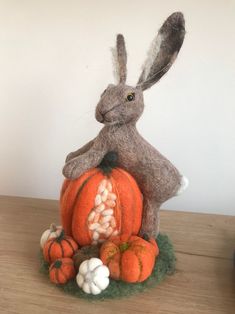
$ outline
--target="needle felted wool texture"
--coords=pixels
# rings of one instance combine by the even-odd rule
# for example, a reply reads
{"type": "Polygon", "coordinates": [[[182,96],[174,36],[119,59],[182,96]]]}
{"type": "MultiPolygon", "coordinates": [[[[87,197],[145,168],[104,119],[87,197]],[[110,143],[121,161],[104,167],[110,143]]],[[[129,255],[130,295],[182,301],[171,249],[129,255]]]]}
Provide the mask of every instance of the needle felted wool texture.
{"type": "Polygon", "coordinates": [[[73,180],[78,178],[90,169],[98,166],[106,154],[111,151],[117,152],[118,156],[119,167],[130,173],[136,180],[140,189],[143,194],[143,214],[140,235],[146,234],[150,237],[156,237],[159,231],[159,208],[163,202],[176,195],[182,186],[183,178],[177,169],[173,166],[169,160],[162,155],[140,135],[135,125],[144,109],[143,91],[155,84],[169,69],[175,60],[183,42],[185,33],[185,24],[183,14],[178,11],[169,16],[160,29],[157,36],[154,40],[141,74],[136,86],[132,86],[126,85],[126,67],[127,57],[123,35],[117,35],[117,46],[116,44],[119,81],[117,85],[110,84],[102,94],[99,102],[96,108],[96,120],[104,124],[104,126],[97,137],[78,150],[69,154],[66,159],[66,163],[63,169],[63,173],[66,178],[73,180]]]}
{"type": "MultiPolygon", "coordinates": [[[[67,293],[76,296],[74,297],[82,298],[90,300],[101,300],[126,297],[143,291],[152,288],[157,285],[169,275],[173,274],[175,270],[175,261],[176,261],[172,244],[167,236],[162,234],[159,234],[156,240],[159,248],[159,255],[154,266],[153,272],[150,277],[146,280],[142,282],[136,283],[129,283],[119,280],[120,281],[110,279],[110,283],[108,287],[98,295],[93,295],[84,293],[78,286],[75,279],[70,280],[70,281],[63,285],[58,285],[58,287],[67,293]]],[[[40,271],[48,276],[49,265],[43,258],[43,256],[40,252],[41,266],[40,271]]]]}
{"type": "Polygon", "coordinates": [[[110,236],[116,234],[130,234],[138,235],[141,225],[143,202],[142,194],[134,178],[124,170],[119,168],[115,167],[116,163],[112,160],[108,163],[107,159],[111,156],[116,157],[115,153],[110,152],[104,159],[98,168],[88,170],[76,180],[65,180],[62,188],[60,200],[61,221],[66,234],[72,236],[78,243],[81,246],[97,243],[106,240],[110,236]],[[106,190],[106,194],[98,193],[106,190]]]}

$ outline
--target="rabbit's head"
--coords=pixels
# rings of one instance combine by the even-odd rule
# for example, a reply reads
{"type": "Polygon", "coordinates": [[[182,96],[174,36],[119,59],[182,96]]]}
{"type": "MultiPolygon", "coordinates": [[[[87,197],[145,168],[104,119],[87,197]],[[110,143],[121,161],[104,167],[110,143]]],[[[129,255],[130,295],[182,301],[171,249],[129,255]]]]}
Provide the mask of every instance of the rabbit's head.
{"type": "Polygon", "coordinates": [[[121,124],[132,122],[135,123],[141,115],[144,108],[143,91],[149,88],[159,80],[169,69],[175,60],[182,45],[185,33],[185,24],[183,14],[179,12],[175,12],[167,18],[160,29],[150,48],[147,59],[144,64],[142,72],[136,86],[134,87],[126,85],[127,70],[126,69],[127,57],[124,38],[121,34],[117,35],[117,43],[116,47],[117,55],[117,63],[118,67],[117,71],[119,75],[119,81],[117,85],[110,84],[101,95],[101,98],[96,108],[96,119],[100,122],[108,125],[121,124]]]}

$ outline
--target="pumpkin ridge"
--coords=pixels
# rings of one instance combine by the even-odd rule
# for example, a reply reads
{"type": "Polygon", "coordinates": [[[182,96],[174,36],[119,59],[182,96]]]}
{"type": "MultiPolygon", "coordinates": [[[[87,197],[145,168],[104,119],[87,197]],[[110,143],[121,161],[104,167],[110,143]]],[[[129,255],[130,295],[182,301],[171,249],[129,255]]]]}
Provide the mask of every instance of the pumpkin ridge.
{"type": "Polygon", "coordinates": [[[143,265],[141,260],[139,256],[137,255],[139,254],[134,254],[136,255],[139,262],[140,270],[140,271],[138,280],[139,282],[142,275],[143,265]]]}
{"type": "MultiPolygon", "coordinates": [[[[153,255],[152,251],[148,250],[148,248],[147,248],[143,246],[143,247],[140,245],[135,245],[135,247],[130,247],[130,251],[132,251],[135,255],[137,258],[139,262],[140,268],[140,272],[139,276],[138,281],[142,282],[144,280],[142,279],[141,281],[141,279],[143,275],[143,268],[144,270],[141,254],[144,253],[150,253],[151,256],[152,254],[153,255]],[[141,251],[135,250],[135,248],[141,248],[141,251]]],[[[146,266],[145,264],[145,268],[146,270],[146,266]]],[[[143,279],[145,280],[148,278],[143,279]]],[[[147,254],[148,256],[149,256],[149,254],[147,254]]],[[[149,276],[151,274],[150,272],[149,276]]]]}
{"type": "Polygon", "coordinates": [[[120,173],[121,173],[126,177],[131,189],[132,201],[133,199],[132,203],[132,207],[131,209],[132,215],[131,219],[132,221],[131,229],[133,232],[133,230],[135,215],[136,201],[134,193],[131,182],[127,175],[126,176],[126,172],[119,168],[115,169],[120,173]]]}
{"type": "Polygon", "coordinates": [[[135,208],[133,218],[133,227],[134,225],[133,233],[137,235],[141,227],[141,224],[143,212],[143,196],[142,191],[141,191],[137,182],[133,176],[128,172],[121,168],[119,168],[121,172],[123,172],[127,178],[128,178],[132,188],[134,194],[135,208]],[[137,223],[137,228],[136,226],[137,223]],[[138,224],[139,222],[139,226],[138,224]]]}
{"type": "Polygon", "coordinates": [[[116,227],[119,233],[121,231],[122,223],[122,217],[119,216],[121,216],[120,213],[122,213],[120,201],[120,196],[118,190],[116,186],[116,184],[115,180],[111,177],[110,176],[110,180],[111,182],[113,187],[113,191],[116,195],[117,196],[116,201],[116,203],[114,215],[117,225],[117,227],[116,227]]]}
{"type": "Polygon", "coordinates": [[[75,250],[70,242],[66,237],[64,240],[68,245],[69,245],[72,250],[73,254],[75,253],[75,250]]]}
{"type": "Polygon", "coordinates": [[[51,239],[50,242],[49,247],[47,251],[49,261],[51,262],[51,258],[50,254],[51,252],[51,248],[54,242],[52,240],[54,239],[51,239]]]}
{"type": "Polygon", "coordinates": [[[66,179],[65,179],[63,184],[62,187],[61,192],[61,196],[64,195],[64,194],[68,187],[70,183],[70,180],[66,179]]]}
{"type": "MultiPolygon", "coordinates": [[[[135,179],[130,173],[125,171],[125,174],[127,178],[128,178],[131,185],[132,191],[133,191],[134,199],[135,207],[134,205],[133,223],[134,229],[133,227],[133,232],[136,236],[139,232],[141,227],[142,218],[143,214],[143,195],[136,180],[135,179]],[[139,221],[139,226],[138,224],[139,221]],[[137,224],[137,228],[136,226],[137,224]]],[[[123,171],[123,169],[120,170],[123,171]]]]}
{"type": "MultiPolygon", "coordinates": [[[[61,242],[59,243],[61,250],[62,256],[64,259],[64,249],[62,243],[61,242]]],[[[64,240],[64,239],[63,238],[63,240],[64,240]]]]}
{"type": "MultiPolygon", "coordinates": [[[[84,181],[79,188],[76,194],[75,200],[74,198],[73,208],[76,207],[76,204],[78,200],[79,196],[81,193],[86,184],[90,181],[89,180],[99,172],[99,169],[98,171],[94,173],[84,180],[84,181]]],[[[74,210],[73,211],[72,215],[72,219],[73,221],[74,210]]]]}
{"type": "Polygon", "coordinates": [[[98,169],[91,169],[88,174],[84,173],[81,177],[74,181],[70,181],[70,182],[66,190],[63,195],[62,194],[60,199],[61,211],[61,215],[63,228],[66,229],[66,230],[67,234],[72,235],[71,223],[73,219],[74,208],[77,200],[78,196],[83,188],[83,184],[86,184],[89,179],[98,172],[98,169]],[[72,202],[68,201],[68,199],[71,199],[71,194],[74,195],[74,194],[75,192],[75,196],[73,198],[72,202]],[[79,181],[81,181],[77,187],[77,181],[81,180],[79,181]],[[69,220],[68,222],[66,216],[68,217],[69,215],[69,220]],[[84,175],[85,179],[82,179],[84,175]],[[67,228],[68,229],[70,229],[68,232],[67,228]],[[70,227],[68,228],[68,224],[70,227]]]}
{"type": "Polygon", "coordinates": [[[132,223],[131,230],[133,231],[134,220],[136,205],[136,200],[134,191],[132,185],[132,183],[129,178],[125,171],[121,170],[123,169],[117,168],[117,172],[118,170],[120,174],[121,173],[127,178],[127,182],[128,181],[131,188],[132,200],[133,200],[132,205],[132,223]]]}
{"type": "MultiPolygon", "coordinates": [[[[71,180],[69,183],[69,184],[64,192],[61,196],[61,200],[60,201],[61,205],[68,203],[67,201],[69,197],[69,193],[70,195],[72,188],[73,190],[73,185],[71,180]]],[[[73,208],[75,200],[74,200],[72,204],[71,204],[69,208],[67,208],[67,212],[69,212],[73,208]]],[[[62,216],[62,220],[63,222],[63,218],[62,216]]],[[[63,214],[63,212],[60,213],[63,214]]]]}
{"type": "Polygon", "coordinates": [[[55,269],[55,274],[56,284],[60,283],[59,282],[59,269],[55,269]]]}
{"type": "MultiPolygon", "coordinates": [[[[66,283],[67,279],[66,275],[64,274],[63,267],[60,268],[61,275],[62,274],[65,280],[66,283]]],[[[62,265],[63,266],[63,265],[62,265]]]]}
{"type": "Polygon", "coordinates": [[[121,234],[126,233],[132,234],[133,224],[133,199],[134,197],[130,182],[126,176],[124,176],[122,171],[120,171],[120,168],[116,168],[114,169],[113,170],[113,177],[118,183],[118,188],[120,189],[119,194],[120,201],[121,207],[121,218],[122,224],[120,232],[121,234]],[[127,203],[126,194],[128,197],[128,201],[127,203]],[[124,185],[125,189],[122,189],[124,185]]]}

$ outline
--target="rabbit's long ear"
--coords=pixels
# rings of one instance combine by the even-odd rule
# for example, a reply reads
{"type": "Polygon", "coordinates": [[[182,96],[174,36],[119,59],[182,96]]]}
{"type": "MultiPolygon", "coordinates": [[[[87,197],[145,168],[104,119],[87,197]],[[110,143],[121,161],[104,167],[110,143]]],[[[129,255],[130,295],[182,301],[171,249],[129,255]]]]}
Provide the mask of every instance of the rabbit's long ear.
{"type": "Polygon", "coordinates": [[[166,19],[153,42],[146,61],[143,66],[143,70],[139,79],[137,86],[141,86],[143,90],[150,88],[154,84],[167,72],[175,60],[182,45],[184,39],[185,33],[185,23],[183,15],[181,12],[175,12],[166,19]]]}
{"type": "Polygon", "coordinates": [[[122,34],[118,34],[117,36],[116,43],[117,63],[117,65],[118,69],[117,69],[119,77],[119,83],[124,83],[126,82],[127,70],[126,66],[127,62],[127,55],[125,46],[125,42],[124,38],[122,34]]]}

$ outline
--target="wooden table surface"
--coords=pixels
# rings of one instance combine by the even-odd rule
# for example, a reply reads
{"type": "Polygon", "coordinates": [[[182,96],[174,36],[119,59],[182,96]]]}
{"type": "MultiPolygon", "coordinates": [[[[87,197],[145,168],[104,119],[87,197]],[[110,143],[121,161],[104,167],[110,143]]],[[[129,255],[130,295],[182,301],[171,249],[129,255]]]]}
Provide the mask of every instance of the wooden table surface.
{"type": "Polygon", "coordinates": [[[55,286],[49,283],[45,275],[39,273],[39,262],[38,258],[39,246],[39,241],[41,234],[51,222],[59,223],[58,201],[1,196],[0,201],[0,289],[1,293],[0,302],[0,313],[34,314],[39,313],[75,313],[92,314],[100,313],[104,314],[127,313],[161,313],[172,314],[211,313],[215,314],[223,313],[230,314],[235,313],[235,280],[232,257],[235,246],[235,217],[228,216],[166,211],[161,211],[161,232],[167,233],[171,238],[175,247],[177,259],[177,270],[174,276],[169,277],[157,287],[141,294],[120,300],[112,300],[91,302],[66,295],[55,286]]]}

